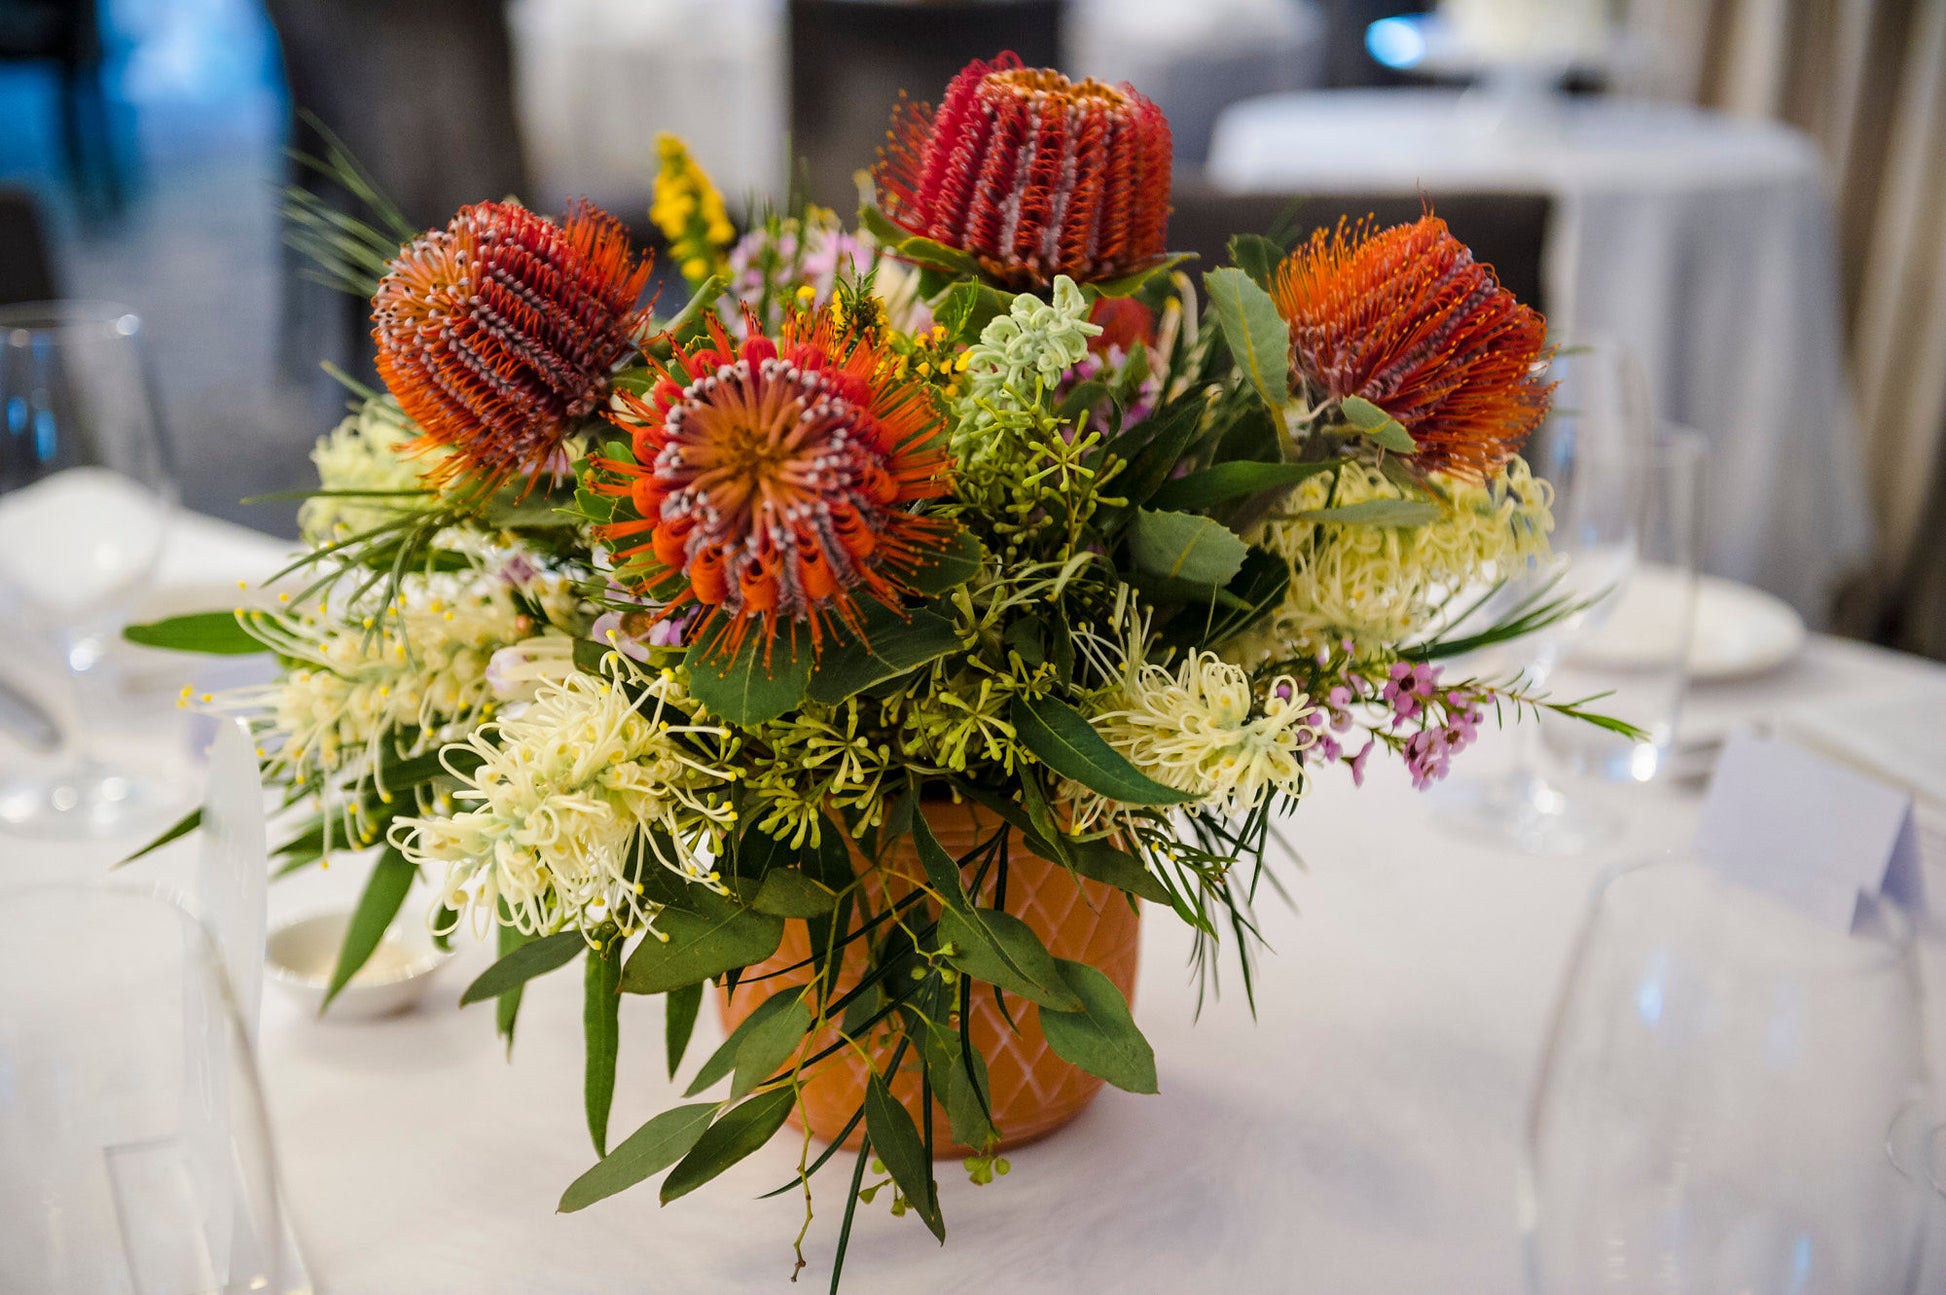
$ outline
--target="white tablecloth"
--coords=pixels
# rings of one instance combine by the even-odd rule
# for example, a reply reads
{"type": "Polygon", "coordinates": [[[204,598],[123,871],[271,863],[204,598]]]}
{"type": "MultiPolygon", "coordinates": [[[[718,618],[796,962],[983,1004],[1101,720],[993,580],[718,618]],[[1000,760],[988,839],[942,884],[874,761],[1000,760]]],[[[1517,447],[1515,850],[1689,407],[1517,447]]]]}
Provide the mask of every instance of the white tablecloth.
{"type": "Polygon", "coordinates": [[[1821,624],[1835,583],[1869,556],[1871,539],[1862,454],[1844,368],[1835,243],[1816,153],[1807,139],[1779,125],[1738,120],[1673,105],[1603,99],[1558,102],[1555,113],[1505,116],[1448,92],[1393,91],[1276,96],[1236,105],[1219,121],[1211,152],[1211,179],[1221,187],[1248,192],[1424,191],[1436,205],[1442,191],[1544,191],[1558,202],[1545,265],[1553,334],[1565,343],[1609,336],[1639,352],[1651,371],[1661,416],[1704,430],[1712,445],[1706,565],[1712,572],[1771,589],[1821,624]]]}
{"type": "MultiPolygon", "coordinates": [[[[916,1221],[862,1206],[844,1284],[849,1292],[1330,1292],[1334,1295],[1517,1292],[1522,1277],[1513,1197],[1523,1111],[1549,1007],[1592,880],[1602,867],[1683,841],[1696,815],[1694,792],[1633,789],[1630,838],[1596,857],[1566,861],[1523,858],[1456,840],[1427,821],[1422,799],[1388,766],[1360,793],[1329,777],[1282,830],[1303,861],[1275,860],[1295,908],[1268,901],[1260,913],[1267,941],[1253,1022],[1236,981],[1195,1020],[1186,929],[1163,912],[1148,917],[1135,1009],[1157,1052],[1161,1094],[1147,1098],[1110,1090],[1068,1130],[1013,1154],[1010,1176],[973,1188],[952,1162],[938,1169],[950,1241],[942,1252],[916,1221]]],[[[525,1292],[721,1292],[823,1290],[851,1163],[839,1156],[820,1177],[806,1271],[792,1288],[790,1240],[803,1216],[800,1198],[752,1199],[789,1179],[796,1152],[782,1138],[695,1195],[658,1209],[652,1184],[570,1216],[553,1213],[561,1189],[592,1162],[581,1109],[580,977],[567,970],[530,987],[511,1062],[495,1038],[490,1008],[457,1009],[459,989],[491,959],[469,948],[448,967],[423,1010],[377,1023],[318,1022],[272,991],[265,998],[261,1058],[291,1209],[319,1290],[340,1295],[525,1292]]],[[[1801,660],[1769,678],[1704,690],[1695,703],[1706,728],[1817,696],[1837,710],[1946,678],[1946,669],[1856,645],[1819,638],[1801,660]]],[[[663,1072],[660,1000],[625,999],[615,1138],[678,1098],[663,1072]]],[[[275,551],[206,523],[187,528],[178,575],[263,574],[275,551]]],[[[351,862],[272,886],[272,919],[352,902],[365,869],[351,862]]],[[[0,872],[91,875],[117,851],[4,844],[0,872]]],[[[145,740],[181,749],[161,690],[127,716],[145,740]]],[[[187,852],[176,849],[127,870],[138,878],[170,875],[187,852]]],[[[706,1011],[684,1079],[722,1036],[706,1011]]],[[[1497,763],[1492,737],[1465,768],[1480,773],[1497,763]]]]}

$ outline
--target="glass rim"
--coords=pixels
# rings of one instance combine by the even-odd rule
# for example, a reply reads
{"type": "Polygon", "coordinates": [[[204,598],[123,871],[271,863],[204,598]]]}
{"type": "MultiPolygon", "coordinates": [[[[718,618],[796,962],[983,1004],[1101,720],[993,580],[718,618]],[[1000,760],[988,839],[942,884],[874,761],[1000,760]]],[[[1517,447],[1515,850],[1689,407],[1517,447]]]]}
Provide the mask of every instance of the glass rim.
{"type": "MultiPolygon", "coordinates": [[[[1773,906],[1798,916],[1797,911],[1777,895],[1745,885],[1712,871],[1693,849],[1681,849],[1654,856],[1636,856],[1604,868],[1589,888],[1584,935],[1592,935],[1596,927],[1625,920],[1615,906],[1617,894],[1625,886],[1689,870],[1703,876],[1722,893],[1773,906]]],[[[1861,928],[1845,933],[1843,944],[1835,942],[1830,947],[1852,953],[1843,974],[1876,973],[1904,962],[1916,953],[1920,938],[1921,917],[1889,895],[1860,896],[1861,928]]]]}
{"type": "Polygon", "coordinates": [[[141,332],[142,323],[140,314],[125,304],[108,300],[49,300],[0,305],[0,343],[9,346],[27,346],[35,336],[87,333],[135,336],[141,332]]]}

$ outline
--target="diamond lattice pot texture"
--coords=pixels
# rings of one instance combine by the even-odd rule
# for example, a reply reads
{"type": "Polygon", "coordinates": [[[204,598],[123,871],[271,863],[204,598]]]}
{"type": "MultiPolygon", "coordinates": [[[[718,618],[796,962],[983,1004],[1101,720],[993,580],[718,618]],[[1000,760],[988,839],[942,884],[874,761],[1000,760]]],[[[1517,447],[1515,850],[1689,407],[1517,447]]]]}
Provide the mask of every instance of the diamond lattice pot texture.
{"type": "MultiPolygon", "coordinates": [[[[1037,1005],[1008,995],[1005,1005],[1019,1031],[1003,1020],[990,987],[981,984],[971,998],[971,1037],[988,1064],[992,1116],[1004,1149],[1041,1138],[1073,1120],[1096,1096],[1104,1082],[1057,1057],[1045,1040],[1037,1005]]],[[[1025,922],[1056,957],[1085,962],[1100,970],[1132,1003],[1139,951],[1139,915],[1120,891],[1084,878],[1026,851],[1016,840],[1009,857],[1006,911],[1025,922]]],[[[854,1049],[835,1053],[804,1086],[802,1105],[790,1121],[826,1141],[836,1138],[864,1102],[866,1065],[854,1049]]],[[[773,993],[809,983],[809,969],[782,970],[805,961],[811,947],[804,922],[790,921],[777,953],[747,970],[735,993],[717,992],[725,1030],[732,1030],[773,993]]],[[[848,841],[855,867],[869,875],[863,888],[873,911],[910,889],[909,879],[924,876],[910,835],[903,836],[876,866],[848,841]]],[[[949,857],[961,858],[995,830],[998,821],[970,805],[928,800],[922,812],[949,857]]],[[[898,1074],[887,1077],[892,1092],[920,1122],[918,1062],[909,1053],[898,1074]]],[[[938,1158],[962,1157],[975,1151],[949,1139],[944,1110],[935,1101],[933,1115],[938,1158]]],[[[857,942],[847,947],[839,981],[840,993],[856,984],[865,967],[865,954],[857,942]]],[[[833,1031],[812,1037],[813,1053],[837,1041],[833,1031]]],[[[894,1048],[887,1043],[871,1050],[882,1069],[894,1048]]],[[[991,880],[977,902],[992,905],[991,880]]],[[[854,1130],[845,1145],[857,1147],[862,1131],[854,1130]]]]}

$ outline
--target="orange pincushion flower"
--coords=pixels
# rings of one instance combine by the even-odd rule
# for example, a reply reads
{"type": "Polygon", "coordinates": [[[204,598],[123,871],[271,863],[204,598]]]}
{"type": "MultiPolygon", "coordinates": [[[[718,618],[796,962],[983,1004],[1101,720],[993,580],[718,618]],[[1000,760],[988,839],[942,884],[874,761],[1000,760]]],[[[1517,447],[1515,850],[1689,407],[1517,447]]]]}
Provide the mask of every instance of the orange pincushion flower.
{"type": "Polygon", "coordinates": [[[1044,288],[1060,273],[1084,282],[1119,277],[1161,261],[1168,215],[1172,145],[1167,120],[1156,105],[1126,85],[1113,87],[1091,79],[1075,83],[1053,70],[1024,68],[1011,52],[989,63],[974,61],[951,81],[937,110],[926,104],[901,104],[873,175],[885,215],[905,231],[971,254],[987,272],[1012,289],[1044,288]]]}
{"type": "Polygon", "coordinates": [[[632,436],[633,463],[596,457],[593,489],[619,500],[613,520],[595,533],[615,548],[619,577],[663,605],[665,617],[697,604],[704,618],[691,629],[694,640],[736,651],[753,628],[761,627],[768,653],[782,623],[806,625],[814,649],[831,617],[857,628],[857,593],[895,605],[910,576],[944,540],[948,524],[909,512],[911,502],[945,496],[949,487],[943,416],[924,382],[896,376],[874,343],[836,327],[829,312],[789,315],[776,342],[755,331],[739,345],[712,319],[709,342],[688,350],[678,345],[647,398],[622,393],[608,416],[632,436]]]}
{"type": "Polygon", "coordinates": [[[1414,466],[1477,480],[1493,474],[1509,462],[1545,415],[1553,388],[1537,371],[1545,355],[1545,320],[1514,297],[1431,212],[1415,222],[1371,233],[1366,222],[1318,231],[1282,264],[1272,294],[1290,329],[1295,362],[1304,379],[1334,399],[1357,395],[1379,406],[1408,429],[1418,446],[1414,466]]]}
{"type": "Polygon", "coordinates": [[[464,207],[445,229],[428,231],[399,250],[371,303],[378,370],[385,384],[429,440],[455,451],[432,470],[445,481],[465,476],[490,489],[519,474],[535,474],[553,457],[575,422],[595,410],[607,395],[609,371],[631,346],[650,264],[634,260],[624,228],[613,217],[583,203],[558,224],[514,204],[489,202],[464,207]]]}

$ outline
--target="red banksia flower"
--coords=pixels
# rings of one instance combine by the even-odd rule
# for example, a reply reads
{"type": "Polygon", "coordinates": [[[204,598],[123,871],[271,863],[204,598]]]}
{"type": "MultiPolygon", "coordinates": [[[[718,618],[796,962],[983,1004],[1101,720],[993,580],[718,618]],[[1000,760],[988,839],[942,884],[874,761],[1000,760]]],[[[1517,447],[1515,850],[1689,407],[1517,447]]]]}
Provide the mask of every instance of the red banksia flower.
{"type": "Polygon", "coordinates": [[[1545,320],[1515,298],[1430,212],[1418,221],[1372,233],[1365,222],[1316,232],[1281,265],[1272,293],[1290,328],[1295,364],[1306,380],[1333,398],[1360,396],[1385,410],[1409,430],[1418,446],[1414,465],[1476,480],[1494,474],[1510,460],[1544,417],[1553,388],[1536,371],[1545,354],[1545,320]]]}
{"type": "Polygon", "coordinates": [[[790,315],[777,342],[757,334],[736,345],[713,320],[710,341],[687,351],[679,345],[646,398],[623,393],[608,416],[631,434],[634,464],[595,458],[594,489],[619,499],[615,519],[596,533],[613,546],[622,579],[638,578],[640,591],[665,605],[665,616],[699,605],[705,618],[690,631],[690,641],[736,651],[754,628],[764,637],[766,660],[780,628],[805,624],[814,648],[832,616],[856,629],[859,593],[893,604],[908,589],[903,579],[925,562],[947,534],[947,524],[906,510],[915,501],[945,496],[949,488],[943,418],[924,382],[894,376],[875,344],[837,329],[828,313],[790,315]]]}
{"type": "Polygon", "coordinates": [[[1009,52],[990,64],[976,60],[952,79],[938,107],[901,103],[874,173],[882,210],[902,230],[971,254],[987,272],[1011,289],[1046,287],[1060,273],[1084,282],[1119,277],[1161,261],[1168,215],[1172,144],[1167,121],[1156,105],[1126,85],[1117,88],[1090,79],[1075,83],[1053,70],[1027,69],[1009,52]]]}
{"type": "Polygon", "coordinates": [[[383,381],[428,439],[455,451],[434,470],[448,480],[464,477],[488,487],[540,470],[559,448],[575,421],[594,411],[607,396],[610,369],[632,345],[631,334],[641,317],[636,305],[650,273],[647,261],[635,262],[624,228],[612,217],[584,203],[558,224],[516,205],[490,202],[464,207],[444,230],[431,230],[403,247],[380,283],[371,308],[378,369],[383,381]]]}

